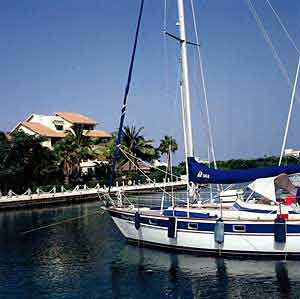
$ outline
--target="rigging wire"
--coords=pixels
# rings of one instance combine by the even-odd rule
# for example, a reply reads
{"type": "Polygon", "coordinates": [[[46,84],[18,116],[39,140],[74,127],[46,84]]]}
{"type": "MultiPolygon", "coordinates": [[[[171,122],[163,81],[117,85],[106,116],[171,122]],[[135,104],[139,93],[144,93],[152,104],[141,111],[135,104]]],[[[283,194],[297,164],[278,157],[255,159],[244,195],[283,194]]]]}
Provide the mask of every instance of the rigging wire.
{"type": "MultiPolygon", "coordinates": [[[[168,50],[167,37],[165,33],[167,32],[167,0],[164,0],[163,28],[163,47],[164,65],[165,69],[164,71],[165,79],[164,83],[165,91],[165,95],[166,99],[168,98],[169,94],[169,71],[168,73],[169,61],[168,50]]],[[[164,180],[166,181],[167,180],[169,164],[166,169],[164,180]]],[[[164,197],[164,193],[163,191],[162,207],[163,207],[164,197]]],[[[164,189],[165,191],[165,186],[164,189]]]]}
{"type": "Polygon", "coordinates": [[[271,9],[275,16],[278,22],[282,28],[286,35],[289,40],[299,55],[300,55],[300,51],[296,45],[295,41],[293,39],[283,23],[279,15],[271,4],[269,0],[266,0],[267,3],[271,9]]]}
{"type": "Polygon", "coordinates": [[[281,59],[266,29],[263,24],[262,20],[259,16],[251,0],[245,0],[248,7],[254,19],[264,38],[266,42],[270,48],[273,56],[276,61],[281,72],[283,76],[292,88],[293,84],[290,78],[286,68],[281,59]]]}
{"type": "MultiPolygon", "coordinates": [[[[217,169],[217,165],[215,155],[213,139],[212,132],[209,110],[208,105],[208,101],[206,84],[203,67],[203,61],[201,52],[200,47],[197,47],[200,71],[201,75],[201,79],[204,97],[204,99],[206,114],[208,129],[208,133],[210,149],[215,169],[217,169]]],[[[194,6],[194,2],[195,1],[191,0],[192,13],[193,17],[193,22],[196,40],[196,43],[199,44],[198,27],[197,27],[195,11],[194,6]]]]}
{"type": "MultiPolygon", "coordinates": [[[[209,133],[208,126],[206,118],[206,115],[204,111],[203,103],[200,100],[199,103],[199,107],[202,121],[203,120],[204,120],[202,124],[204,128],[203,132],[207,141],[208,149],[208,155],[207,157],[208,161],[211,161],[211,154],[209,137],[209,133]]],[[[194,69],[194,71],[191,75],[191,80],[193,80],[194,84],[192,84],[195,88],[195,93],[197,93],[201,94],[200,88],[201,90],[202,86],[199,87],[199,84],[196,84],[199,82],[198,73],[196,69],[194,69]]],[[[197,65],[198,63],[198,57],[196,52],[193,52],[193,65],[197,65]]]]}
{"type": "Polygon", "coordinates": [[[294,101],[297,85],[299,72],[300,64],[300,57],[299,59],[296,74],[295,80],[292,93],[290,105],[286,125],[283,141],[281,151],[279,162],[279,167],[281,164],[284,152],[284,150],[286,146],[287,137],[288,133],[291,116],[293,108],[294,101]]]}
{"type": "MultiPolygon", "coordinates": [[[[124,153],[124,152],[128,155],[132,157],[132,159],[134,159],[143,163],[144,164],[150,165],[150,163],[146,162],[130,153],[126,151],[122,145],[119,145],[119,149],[124,153]]],[[[162,169],[153,165],[151,165],[151,167],[163,173],[168,175],[169,173],[169,172],[162,169]]],[[[173,174],[173,178],[174,177],[179,179],[180,177],[173,174]]]]}
{"type": "MultiPolygon", "coordinates": [[[[138,167],[138,166],[121,147],[119,149],[126,157],[132,164],[132,165],[136,167],[136,169],[142,173],[150,182],[154,182],[154,180],[149,177],[143,170],[138,167]]],[[[165,189],[158,186],[158,190],[159,189],[163,192],[164,192],[169,195],[172,200],[172,194],[171,194],[168,192],[164,190],[165,189]]]]}
{"type": "MultiPolygon", "coordinates": [[[[286,126],[280,155],[279,162],[279,166],[281,165],[284,152],[286,146],[287,138],[289,127],[291,116],[294,104],[294,100],[295,96],[297,81],[299,68],[300,58],[299,60],[296,75],[296,80],[295,78],[294,86],[291,99],[290,104],[286,126]]],[[[300,52],[295,42],[283,23],[279,15],[271,4],[269,0],[265,0],[274,14],[278,22],[282,28],[288,39],[291,43],[295,50],[297,51],[298,55],[300,55],[300,52]]]]}
{"type": "MultiPolygon", "coordinates": [[[[246,0],[250,11],[256,22],[272,52],[273,56],[277,62],[281,72],[289,84],[292,88],[292,95],[290,103],[287,121],[280,155],[279,161],[279,165],[281,165],[282,160],[286,144],[289,127],[290,120],[295,98],[300,101],[299,97],[296,91],[297,80],[298,76],[300,59],[299,61],[296,73],[296,78],[294,84],[288,74],[287,70],[281,60],[278,53],[275,48],[269,35],[263,24],[263,23],[256,10],[251,0],[246,0]]],[[[277,20],[298,54],[300,54],[300,52],[297,47],[294,41],[284,25],[278,14],[268,0],[266,0],[272,11],[274,13],[277,20]]]]}
{"type": "Polygon", "coordinates": [[[118,132],[117,136],[115,149],[114,149],[112,165],[111,174],[109,182],[109,191],[111,187],[115,176],[117,157],[118,159],[119,148],[118,146],[121,142],[122,134],[123,130],[123,126],[125,118],[127,105],[127,100],[129,92],[132,76],[133,69],[134,65],[135,57],[140,29],[141,21],[143,13],[144,4],[144,0],[141,0],[137,25],[135,35],[134,43],[131,58],[128,75],[123,101],[123,105],[121,110],[121,114],[118,132]]]}

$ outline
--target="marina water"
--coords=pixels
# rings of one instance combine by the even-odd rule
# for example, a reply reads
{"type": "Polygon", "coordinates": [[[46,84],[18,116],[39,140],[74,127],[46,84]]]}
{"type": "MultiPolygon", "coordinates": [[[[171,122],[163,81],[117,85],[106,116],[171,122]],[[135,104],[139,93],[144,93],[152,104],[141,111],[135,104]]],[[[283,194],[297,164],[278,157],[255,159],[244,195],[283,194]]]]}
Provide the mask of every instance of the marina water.
{"type": "Polygon", "coordinates": [[[120,234],[106,213],[95,214],[70,221],[64,220],[94,213],[99,210],[99,202],[38,209],[0,212],[0,298],[126,298],[228,298],[300,298],[300,261],[244,260],[216,258],[174,253],[129,245],[120,234]],[[22,234],[24,232],[57,222],[61,223],[22,234]]]}

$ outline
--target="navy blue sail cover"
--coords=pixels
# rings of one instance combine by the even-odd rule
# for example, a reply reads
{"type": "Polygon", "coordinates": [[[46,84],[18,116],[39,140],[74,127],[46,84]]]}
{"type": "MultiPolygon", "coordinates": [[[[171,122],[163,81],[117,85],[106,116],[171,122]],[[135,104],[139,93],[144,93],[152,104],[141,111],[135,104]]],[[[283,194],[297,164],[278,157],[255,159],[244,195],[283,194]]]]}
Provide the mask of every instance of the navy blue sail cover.
{"type": "Polygon", "coordinates": [[[255,180],[255,179],[276,176],[282,173],[291,174],[300,172],[300,164],[294,164],[286,166],[277,166],[257,168],[246,169],[232,170],[221,170],[213,169],[208,167],[202,163],[197,162],[194,157],[189,157],[188,159],[189,181],[191,182],[205,184],[205,183],[218,184],[227,184],[247,182],[255,180]]]}

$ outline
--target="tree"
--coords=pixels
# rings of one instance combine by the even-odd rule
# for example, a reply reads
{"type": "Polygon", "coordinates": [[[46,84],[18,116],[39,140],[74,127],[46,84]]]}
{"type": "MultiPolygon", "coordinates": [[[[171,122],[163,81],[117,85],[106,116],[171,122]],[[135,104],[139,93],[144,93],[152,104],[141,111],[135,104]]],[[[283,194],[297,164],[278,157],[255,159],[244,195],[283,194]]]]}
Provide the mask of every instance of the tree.
{"type": "Polygon", "coordinates": [[[10,150],[10,147],[9,142],[5,133],[0,131],[0,179],[2,191],[7,191],[2,188],[7,189],[8,182],[7,179],[9,173],[8,164],[7,162],[10,150]]]}
{"type": "Polygon", "coordinates": [[[69,185],[71,177],[75,180],[80,176],[80,164],[82,160],[90,159],[94,159],[97,155],[97,151],[93,148],[93,144],[89,137],[85,136],[82,126],[77,126],[73,131],[69,131],[65,137],[59,142],[54,146],[54,152],[61,167],[65,180],[65,184],[69,185]]]}
{"type": "Polygon", "coordinates": [[[178,146],[176,140],[171,136],[165,135],[163,139],[160,140],[160,144],[158,148],[159,152],[163,155],[166,154],[167,156],[168,169],[170,168],[171,160],[171,152],[173,153],[178,150],[178,146]]]}
{"type": "Polygon", "coordinates": [[[10,148],[8,139],[5,133],[1,131],[0,132],[0,171],[4,169],[4,165],[6,161],[9,151],[10,148]]]}
{"type": "Polygon", "coordinates": [[[2,185],[1,188],[4,188],[6,192],[8,188],[12,188],[15,191],[23,191],[29,187],[32,187],[38,184],[43,184],[44,182],[54,178],[57,173],[58,169],[53,153],[49,149],[42,146],[41,144],[44,140],[43,138],[32,135],[28,135],[23,132],[18,132],[13,135],[11,140],[8,140],[4,133],[0,133],[0,177],[2,185]]]}
{"type": "MultiPolygon", "coordinates": [[[[145,161],[151,162],[158,158],[158,152],[152,145],[154,141],[150,139],[146,139],[142,134],[144,127],[137,128],[134,126],[128,127],[130,126],[125,126],[122,133],[122,138],[121,143],[124,148],[125,152],[129,153],[130,158],[134,163],[138,159],[145,161]]],[[[133,168],[132,167],[132,162],[128,160],[128,159],[125,155],[121,155],[124,162],[129,161],[129,169],[133,168]]]]}

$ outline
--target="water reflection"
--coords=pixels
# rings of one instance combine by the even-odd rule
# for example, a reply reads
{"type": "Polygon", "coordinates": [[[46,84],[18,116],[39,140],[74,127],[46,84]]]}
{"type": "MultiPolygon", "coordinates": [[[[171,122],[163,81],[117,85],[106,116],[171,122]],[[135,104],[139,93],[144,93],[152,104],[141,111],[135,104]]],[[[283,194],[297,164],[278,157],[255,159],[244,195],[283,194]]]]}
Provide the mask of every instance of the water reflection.
{"type": "MultiPolygon", "coordinates": [[[[128,269],[140,273],[140,277],[144,277],[146,273],[153,273],[151,280],[160,275],[164,277],[164,287],[161,288],[169,291],[163,295],[169,295],[171,290],[172,298],[179,298],[183,296],[187,298],[239,298],[250,295],[254,298],[259,298],[263,295],[269,295],[273,298],[296,298],[296,294],[300,294],[300,287],[296,282],[300,282],[299,262],[287,261],[240,260],[195,256],[171,253],[145,248],[141,248],[130,245],[124,245],[120,258],[119,265],[127,265],[128,269]],[[122,258],[131,257],[125,260],[122,258]],[[291,278],[288,276],[291,271],[291,278]]],[[[118,271],[118,279],[126,273],[118,271]]]]}
{"type": "Polygon", "coordinates": [[[276,265],[275,270],[276,272],[277,282],[282,299],[283,298],[291,298],[292,294],[291,282],[290,281],[288,273],[288,269],[286,263],[284,262],[277,262],[276,265]]]}
{"type": "Polygon", "coordinates": [[[0,298],[7,298],[121,298],[145,298],[149,299],[174,298],[296,298],[300,293],[300,261],[268,261],[242,260],[206,257],[184,254],[176,254],[164,251],[134,246],[127,243],[115,227],[107,214],[100,216],[93,216],[53,227],[24,236],[20,232],[67,218],[79,216],[85,213],[95,212],[97,205],[89,203],[85,205],[78,205],[37,210],[0,213],[0,298]]]}

